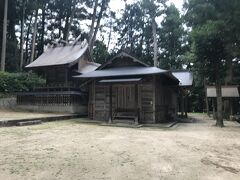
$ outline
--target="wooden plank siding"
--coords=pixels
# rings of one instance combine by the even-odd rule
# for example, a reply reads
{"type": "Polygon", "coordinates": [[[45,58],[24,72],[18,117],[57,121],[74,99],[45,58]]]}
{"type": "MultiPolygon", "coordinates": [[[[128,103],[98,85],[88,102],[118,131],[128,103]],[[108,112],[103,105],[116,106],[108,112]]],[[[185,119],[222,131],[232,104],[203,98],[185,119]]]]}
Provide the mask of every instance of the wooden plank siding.
{"type": "MultiPolygon", "coordinates": [[[[89,117],[98,120],[107,121],[109,116],[109,85],[101,85],[93,83],[90,85],[89,98],[89,117]]],[[[154,123],[153,119],[153,100],[152,96],[153,90],[153,86],[151,82],[143,82],[137,86],[138,96],[137,95],[138,101],[137,99],[138,107],[140,112],[140,116],[139,123],[154,123]]],[[[112,98],[112,111],[114,112],[116,108],[118,108],[134,110],[136,101],[135,100],[136,96],[135,95],[135,85],[131,85],[127,84],[123,85],[113,85],[112,98]]]]}
{"type": "Polygon", "coordinates": [[[153,113],[154,115],[153,108],[153,85],[151,84],[142,84],[138,87],[140,87],[140,94],[141,100],[140,98],[141,103],[140,108],[141,106],[140,113],[140,123],[154,123],[153,113]]]}
{"type": "MultiPolygon", "coordinates": [[[[171,117],[176,116],[177,108],[177,99],[176,88],[170,85],[164,84],[161,78],[152,76],[145,77],[142,81],[137,84],[137,90],[135,84],[126,83],[116,84],[112,84],[112,112],[114,113],[116,109],[125,109],[134,111],[136,108],[136,104],[139,111],[139,123],[158,123],[165,122],[171,119],[171,117]],[[138,92],[138,96],[136,96],[135,92],[138,92]]],[[[107,122],[109,118],[109,99],[110,101],[109,90],[110,84],[106,84],[96,83],[93,82],[90,86],[89,105],[89,116],[97,120],[101,120],[107,122]]]]}
{"type": "Polygon", "coordinates": [[[176,91],[177,87],[176,85],[175,87],[164,83],[163,79],[160,77],[158,77],[157,76],[155,86],[156,84],[156,99],[155,108],[156,114],[155,112],[156,121],[157,123],[166,122],[170,120],[177,115],[177,95],[176,91]]]}

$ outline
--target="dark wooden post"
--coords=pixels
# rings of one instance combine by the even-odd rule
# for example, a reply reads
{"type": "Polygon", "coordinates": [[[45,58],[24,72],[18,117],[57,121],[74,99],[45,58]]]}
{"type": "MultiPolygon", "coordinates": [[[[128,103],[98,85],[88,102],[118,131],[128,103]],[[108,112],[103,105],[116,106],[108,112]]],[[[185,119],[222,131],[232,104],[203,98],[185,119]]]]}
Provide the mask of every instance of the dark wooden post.
{"type": "Polygon", "coordinates": [[[234,115],[233,114],[233,101],[231,97],[229,100],[230,105],[229,103],[230,109],[230,116],[234,115]]]}
{"type": "Polygon", "coordinates": [[[206,97],[205,99],[206,103],[206,108],[207,114],[210,118],[209,104],[209,100],[207,96],[206,97]]]}
{"type": "Polygon", "coordinates": [[[188,118],[187,111],[188,113],[188,95],[185,96],[184,106],[185,116],[184,114],[185,118],[188,118]]]}
{"type": "Polygon", "coordinates": [[[110,84],[109,91],[109,118],[108,122],[111,123],[112,123],[112,84],[110,84]]]}
{"type": "Polygon", "coordinates": [[[207,94],[207,86],[206,77],[204,77],[204,82],[205,96],[205,102],[207,115],[210,117],[209,106],[209,104],[207,94]]]}
{"type": "Polygon", "coordinates": [[[185,117],[184,116],[184,94],[183,89],[180,90],[181,94],[180,96],[182,97],[180,97],[181,101],[181,107],[180,105],[181,109],[181,118],[185,117]]]}
{"type": "Polygon", "coordinates": [[[135,103],[136,113],[135,124],[138,124],[139,122],[139,113],[138,100],[138,85],[136,82],[135,87],[135,103]]]}
{"type": "Polygon", "coordinates": [[[65,69],[65,86],[68,87],[68,71],[69,70],[65,69]]]}
{"type": "Polygon", "coordinates": [[[215,99],[213,97],[212,101],[213,111],[213,119],[214,119],[218,118],[216,116],[216,112],[215,99]]]}
{"type": "Polygon", "coordinates": [[[96,97],[95,99],[96,95],[95,93],[96,93],[95,87],[96,89],[96,80],[93,81],[92,90],[93,90],[92,93],[93,97],[92,95],[92,114],[93,112],[92,117],[94,120],[96,118],[95,115],[96,114],[95,111],[96,108],[95,107],[96,97]]]}

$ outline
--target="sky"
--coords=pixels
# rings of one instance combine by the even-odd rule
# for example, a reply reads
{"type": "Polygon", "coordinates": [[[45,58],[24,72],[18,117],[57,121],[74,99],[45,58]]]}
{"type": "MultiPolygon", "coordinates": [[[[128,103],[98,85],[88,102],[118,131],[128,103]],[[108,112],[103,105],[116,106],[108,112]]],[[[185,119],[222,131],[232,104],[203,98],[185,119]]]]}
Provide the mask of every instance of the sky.
{"type": "MultiPolygon", "coordinates": [[[[122,0],[111,0],[109,5],[111,9],[112,10],[116,11],[116,12],[124,8],[124,1],[122,0]]],[[[172,3],[180,10],[182,9],[183,1],[185,0],[168,0],[167,5],[170,5],[172,3]]],[[[127,3],[131,4],[132,3],[136,0],[127,0],[127,3]]]]}
{"type": "Polygon", "coordinates": [[[182,6],[184,2],[184,0],[169,0],[168,4],[174,3],[173,4],[181,11],[182,10],[182,6]]]}

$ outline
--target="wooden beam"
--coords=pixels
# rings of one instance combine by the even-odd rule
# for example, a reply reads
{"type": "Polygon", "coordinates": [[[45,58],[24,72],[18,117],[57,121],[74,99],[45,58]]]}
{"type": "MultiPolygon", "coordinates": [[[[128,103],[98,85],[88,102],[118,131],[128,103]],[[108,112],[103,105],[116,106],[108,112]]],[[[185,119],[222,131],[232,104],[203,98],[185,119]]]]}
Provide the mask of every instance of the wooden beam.
{"type": "Polygon", "coordinates": [[[93,114],[92,115],[94,120],[96,117],[96,111],[95,113],[96,109],[95,107],[96,101],[96,89],[95,91],[96,85],[96,81],[95,79],[92,83],[92,93],[93,97],[92,95],[92,100],[93,104],[92,102],[92,108],[93,114]]]}
{"type": "Polygon", "coordinates": [[[217,118],[216,111],[215,98],[212,98],[212,102],[213,110],[213,119],[216,119],[217,118]]]}
{"type": "Polygon", "coordinates": [[[64,71],[65,71],[65,84],[68,85],[68,69],[66,67],[64,71]]]}
{"type": "Polygon", "coordinates": [[[111,123],[112,123],[112,83],[109,87],[109,99],[110,97],[109,102],[109,117],[108,122],[111,123]]]}
{"type": "Polygon", "coordinates": [[[184,94],[183,89],[180,89],[180,94],[181,106],[180,104],[181,112],[181,118],[184,118],[184,94]]]}
{"type": "Polygon", "coordinates": [[[185,116],[184,114],[185,118],[188,118],[187,112],[188,110],[188,95],[186,95],[184,101],[184,106],[185,116]]]}
{"type": "Polygon", "coordinates": [[[153,122],[156,123],[156,77],[157,76],[153,75],[153,80],[152,85],[153,93],[152,102],[153,116],[153,122]]]}
{"type": "Polygon", "coordinates": [[[234,115],[233,114],[233,101],[230,97],[229,101],[230,105],[229,103],[230,107],[230,116],[234,115]]]}
{"type": "Polygon", "coordinates": [[[139,110],[138,95],[138,85],[136,82],[135,87],[135,101],[136,115],[135,124],[138,124],[139,122],[139,110]]]}

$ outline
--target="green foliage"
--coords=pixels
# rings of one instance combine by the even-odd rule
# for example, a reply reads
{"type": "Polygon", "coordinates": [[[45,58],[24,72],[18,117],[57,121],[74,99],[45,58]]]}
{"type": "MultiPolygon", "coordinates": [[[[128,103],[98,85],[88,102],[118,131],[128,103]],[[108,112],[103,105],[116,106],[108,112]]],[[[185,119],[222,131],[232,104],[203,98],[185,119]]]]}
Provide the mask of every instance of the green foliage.
{"type": "Polygon", "coordinates": [[[158,33],[160,37],[159,40],[160,46],[162,53],[161,51],[159,62],[160,60],[160,67],[164,69],[182,69],[183,62],[181,57],[185,52],[186,40],[184,36],[186,36],[186,32],[184,31],[183,24],[183,20],[180,16],[180,14],[177,8],[172,4],[166,10],[166,15],[164,19],[161,24],[162,28],[159,28],[158,33]]]}
{"type": "Polygon", "coordinates": [[[211,22],[213,21],[209,21],[203,25],[194,29],[192,35],[193,35],[194,43],[194,48],[197,62],[201,62],[200,68],[201,67],[203,68],[199,69],[208,80],[209,83],[215,83],[216,81],[220,81],[224,79],[225,75],[226,67],[225,58],[226,60],[225,44],[223,40],[223,36],[221,32],[222,27],[223,23],[219,21],[211,22]]]}
{"type": "Polygon", "coordinates": [[[149,64],[153,64],[153,40],[151,19],[150,16],[156,17],[163,13],[163,11],[165,8],[165,0],[155,1],[151,1],[147,0],[145,1],[137,1],[132,4],[126,4],[121,18],[116,20],[117,22],[117,26],[113,28],[119,35],[118,41],[118,45],[120,49],[125,51],[125,52],[129,53],[143,61],[149,64]]]}
{"type": "Polygon", "coordinates": [[[142,10],[140,3],[135,3],[133,4],[126,4],[122,17],[119,19],[117,19],[117,26],[113,28],[115,29],[113,30],[117,31],[120,36],[118,40],[118,43],[121,49],[126,50],[128,50],[130,54],[137,55],[139,58],[142,54],[142,50],[143,51],[142,47],[144,42],[145,34],[145,28],[148,23],[144,18],[144,13],[142,10]]]}
{"type": "Polygon", "coordinates": [[[93,51],[93,58],[95,62],[102,64],[106,61],[108,57],[108,53],[107,48],[103,41],[101,41],[97,40],[95,43],[95,45],[93,51]]]}
{"type": "Polygon", "coordinates": [[[239,65],[238,63],[240,55],[239,45],[240,43],[240,24],[239,20],[240,16],[240,0],[213,0],[209,1],[203,0],[186,0],[184,6],[186,14],[185,15],[185,22],[188,27],[191,27],[190,40],[190,44],[191,46],[190,51],[183,56],[185,60],[192,64],[190,67],[194,74],[195,85],[191,93],[192,105],[196,111],[198,108],[203,109],[205,96],[204,85],[227,84],[235,83],[232,81],[225,81],[228,74],[236,77],[239,75],[235,72],[239,71],[239,65]]]}
{"type": "Polygon", "coordinates": [[[1,94],[10,94],[15,92],[24,91],[28,91],[32,89],[33,87],[42,85],[46,82],[35,74],[33,73],[14,73],[0,72],[0,90],[1,94]]]}
{"type": "Polygon", "coordinates": [[[17,50],[17,45],[18,45],[16,40],[13,40],[11,39],[7,41],[7,45],[6,58],[6,71],[11,72],[17,72],[19,69],[19,59],[20,55],[18,51],[17,50]]]}

